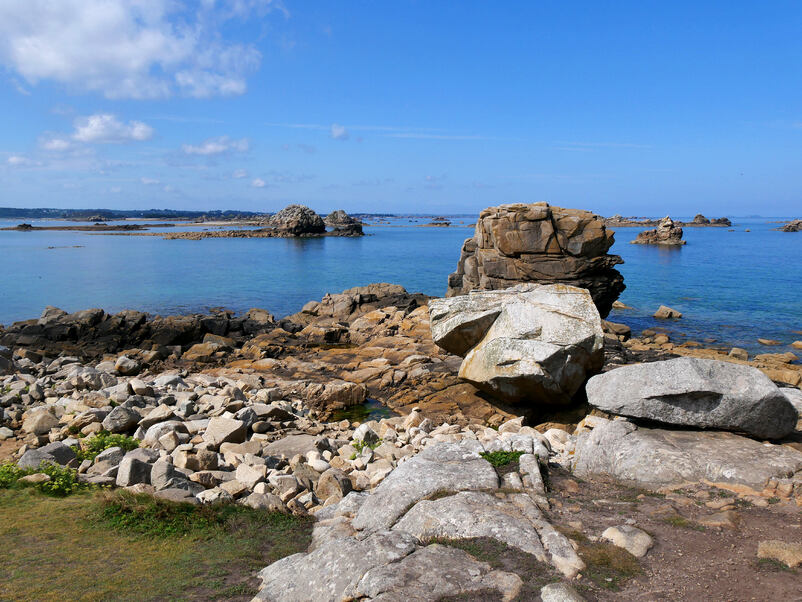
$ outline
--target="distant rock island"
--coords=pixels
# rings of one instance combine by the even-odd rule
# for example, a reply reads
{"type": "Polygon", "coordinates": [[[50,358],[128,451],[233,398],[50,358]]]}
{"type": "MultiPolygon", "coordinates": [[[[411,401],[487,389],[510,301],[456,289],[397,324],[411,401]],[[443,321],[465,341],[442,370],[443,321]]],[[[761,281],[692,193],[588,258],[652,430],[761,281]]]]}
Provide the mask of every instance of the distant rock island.
{"type": "Polygon", "coordinates": [[[797,232],[802,231],[802,219],[797,219],[789,222],[785,224],[776,230],[786,232],[797,232]]]}
{"type": "MultiPolygon", "coordinates": [[[[617,214],[613,216],[605,219],[605,225],[612,227],[657,227],[662,220],[646,218],[630,217],[624,217],[617,214]]],[[[685,222],[674,220],[674,224],[680,227],[731,227],[732,224],[729,218],[724,217],[709,219],[701,214],[697,214],[691,222],[685,222]]]]}
{"type": "Polygon", "coordinates": [[[639,233],[635,240],[631,241],[632,244],[642,244],[672,246],[678,246],[685,245],[686,241],[682,239],[683,235],[683,229],[668,216],[659,221],[657,228],[644,231],[639,233]]]}

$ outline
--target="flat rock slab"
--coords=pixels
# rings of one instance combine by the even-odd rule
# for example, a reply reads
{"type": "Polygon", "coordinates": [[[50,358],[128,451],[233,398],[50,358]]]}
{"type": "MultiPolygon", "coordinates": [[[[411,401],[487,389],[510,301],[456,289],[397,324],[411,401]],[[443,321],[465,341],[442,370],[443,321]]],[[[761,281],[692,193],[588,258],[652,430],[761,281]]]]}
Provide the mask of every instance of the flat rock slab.
{"type": "Polygon", "coordinates": [[[608,476],[620,481],[652,489],[701,482],[721,484],[735,490],[745,488],[754,492],[762,491],[770,478],[787,478],[802,470],[802,453],[787,446],[766,444],[732,433],[641,428],[626,420],[609,421],[598,418],[594,429],[578,434],[573,461],[573,471],[579,477],[608,476]]]}
{"type": "Polygon", "coordinates": [[[493,467],[476,452],[456,444],[441,443],[429,446],[419,454],[399,465],[376,489],[364,502],[355,517],[353,525],[356,529],[372,531],[389,528],[418,501],[439,492],[453,492],[497,489],[499,485],[497,473],[493,467]]]}
{"type": "Polygon", "coordinates": [[[289,459],[298,454],[304,455],[309,451],[316,449],[314,444],[315,436],[304,434],[297,435],[290,435],[271,443],[264,447],[263,456],[283,456],[289,459]]]}
{"type": "Polygon", "coordinates": [[[687,357],[621,367],[591,378],[586,386],[588,401],[591,405],[606,412],[628,417],[646,419],[673,425],[728,430],[768,439],[780,439],[793,431],[797,421],[797,413],[789,400],[769,378],[756,368],[722,361],[687,357]]]}
{"type": "Polygon", "coordinates": [[[405,531],[424,541],[429,538],[463,539],[478,537],[488,537],[533,555],[541,562],[547,562],[547,557],[536,530],[532,524],[513,504],[488,493],[480,492],[461,492],[455,495],[432,500],[424,500],[419,502],[396,523],[392,529],[405,531]]]}
{"type": "Polygon", "coordinates": [[[356,586],[368,571],[402,559],[416,550],[416,542],[412,536],[401,532],[377,532],[362,540],[346,537],[329,541],[324,545],[307,554],[294,554],[271,564],[259,573],[263,586],[254,600],[278,602],[338,601],[354,597],[356,586]]]}
{"type": "Polygon", "coordinates": [[[357,587],[357,595],[379,602],[400,602],[436,600],[446,596],[456,596],[491,590],[497,591],[502,600],[513,600],[518,594],[522,586],[522,578],[512,573],[492,570],[489,564],[477,561],[464,551],[435,544],[421,549],[395,563],[371,569],[360,581],[357,587]]]}

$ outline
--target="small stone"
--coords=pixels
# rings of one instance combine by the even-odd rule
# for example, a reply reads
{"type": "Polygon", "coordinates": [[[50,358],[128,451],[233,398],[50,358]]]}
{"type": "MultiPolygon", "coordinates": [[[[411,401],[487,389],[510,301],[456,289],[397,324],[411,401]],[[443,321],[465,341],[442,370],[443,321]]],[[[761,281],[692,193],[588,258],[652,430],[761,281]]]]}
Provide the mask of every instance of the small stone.
{"type": "Polygon", "coordinates": [[[115,363],[114,368],[120,375],[128,376],[138,374],[141,368],[140,363],[126,356],[120,356],[115,363]]]}
{"type": "Polygon", "coordinates": [[[653,317],[660,319],[678,319],[682,317],[682,313],[678,311],[664,305],[661,305],[655,313],[653,317]]]}
{"type": "Polygon", "coordinates": [[[216,447],[225,442],[240,443],[244,442],[246,438],[247,430],[246,424],[239,420],[217,416],[211,419],[203,436],[203,440],[216,447]]]}
{"type": "Polygon", "coordinates": [[[640,558],[644,556],[653,545],[653,541],[652,537],[642,530],[630,525],[611,526],[603,532],[602,537],[617,546],[626,550],[634,556],[640,558]]]}
{"type": "Polygon", "coordinates": [[[733,347],[728,354],[732,358],[744,361],[748,361],[749,357],[747,350],[741,348],[733,347]]]}
{"type": "Polygon", "coordinates": [[[51,481],[51,477],[46,474],[42,473],[35,473],[20,478],[18,482],[29,484],[38,484],[51,481]]]}

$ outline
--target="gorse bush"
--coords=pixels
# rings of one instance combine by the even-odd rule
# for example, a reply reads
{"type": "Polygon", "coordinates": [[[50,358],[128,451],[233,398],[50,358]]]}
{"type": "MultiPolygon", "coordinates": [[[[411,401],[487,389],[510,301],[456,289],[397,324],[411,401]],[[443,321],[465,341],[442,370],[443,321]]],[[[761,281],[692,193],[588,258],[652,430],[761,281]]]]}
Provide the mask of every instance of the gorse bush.
{"type": "Polygon", "coordinates": [[[108,431],[100,431],[93,436],[84,439],[81,445],[72,447],[80,461],[87,460],[94,460],[99,453],[112,447],[119,447],[124,451],[130,451],[137,448],[139,444],[138,440],[126,435],[109,433],[108,431]]]}
{"type": "Polygon", "coordinates": [[[36,468],[22,468],[10,463],[0,464],[0,488],[8,488],[24,486],[31,486],[48,495],[62,497],[83,489],[89,488],[87,484],[79,483],[76,470],[50,463],[43,462],[36,468]],[[50,481],[28,484],[20,481],[24,476],[41,473],[50,477],[50,481]]]}

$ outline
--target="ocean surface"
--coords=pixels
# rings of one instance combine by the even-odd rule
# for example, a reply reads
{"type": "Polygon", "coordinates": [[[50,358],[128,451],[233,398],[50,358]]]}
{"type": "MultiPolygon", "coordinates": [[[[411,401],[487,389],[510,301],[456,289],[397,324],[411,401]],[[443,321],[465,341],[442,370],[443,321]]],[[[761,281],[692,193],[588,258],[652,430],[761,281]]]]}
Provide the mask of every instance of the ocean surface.
{"type": "MultiPolygon", "coordinates": [[[[131,308],[162,315],[208,311],[211,307],[225,307],[241,313],[252,307],[263,307],[279,317],[298,311],[306,302],[359,285],[382,281],[400,284],[412,291],[438,296],[445,294],[448,274],[455,269],[463,240],[473,234],[470,217],[457,217],[450,228],[420,227],[429,220],[393,219],[386,224],[366,226],[363,238],[163,240],[159,237],[103,235],[61,231],[28,232],[0,231],[0,325],[37,317],[48,304],[72,311],[99,306],[110,313],[131,308]]],[[[619,227],[612,252],[621,255],[626,263],[620,267],[627,287],[620,299],[634,309],[614,311],[609,319],[629,324],[635,332],[654,326],[667,328],[674,339],[690,339],[710,344],[745,347],[751,351],[785,351],[793,340],[802,340],[802,233],[775,232],[779,218],[735,219],[733,228],[685,228],[686,246],[672,249],[629,244],[641,229],[619,227]],[[667,323],[650,317],[661,303],[683,312],[684,318],[667,323]],[[784,345],[768,349],[756,343],[758,337],[780,340],[784,345]]],[[[36,225],[70,225],[76,222],[32,221],[36,225]]],[[[0,227],[16,226],[21,220],[0,221],[0,227]]],[[[197,225],[164,230],[200,229],[197,225]]]]}

